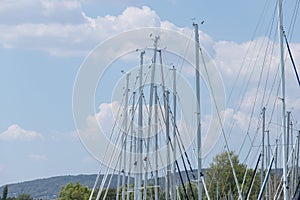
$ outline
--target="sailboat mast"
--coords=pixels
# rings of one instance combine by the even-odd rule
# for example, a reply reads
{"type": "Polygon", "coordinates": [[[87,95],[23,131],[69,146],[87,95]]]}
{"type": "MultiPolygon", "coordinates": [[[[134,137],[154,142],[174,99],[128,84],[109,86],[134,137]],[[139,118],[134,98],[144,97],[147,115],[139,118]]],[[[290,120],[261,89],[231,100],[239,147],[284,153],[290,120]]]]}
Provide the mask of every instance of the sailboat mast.
{"type": "Polygon", "coordinates": [[[159,193],[158,186],[159,188],[158,177],[158,115],[158,108],[157,91],[157,86],[154,86],[154,96],[155,94],[154,101],[155,107],[154,111],[155,131],[155,189],[155,200],[159,200],[159,193]]]}
{"type": "MultiPolygon", "coordinates": [[[[290,120],[290,116],[291,112],[289,110],[287,113],[287,127],[286,125],[287,130],[287,134],[286,138],[287,136],[286,142],[287,140],[286,155],[287,160],[289,158],[289,154],[290,138],[290,131],[291,133],[290,129],[290,125],[291,121],[290,120]]],[[[287,166],[287,171],[289,167],[290,166],[287,166]]]]}
{"type": "Polygon", "coordinates": [[[282,114],[282,121],[281,125],[282,133],[282,154],[283,180],[283,184],[284,200],[288,200],[289,198],[287,178],[287,170],[286,145],[286,118],[285,113],[286,115],[285,94],[285,79],[284,60],[283,39],[283,23],[282,4],[282,0],[278,0],[278,14],[279,20],[278,25],[280,53],[280,57],[281,77],[281,86],[282,114]]]}
{"type": "Polygon", "coordinates": [[[123,148],[124,155],[123,162],[123,167],[122,171],[123,175],[122,180],[122,200],[125,200],[125,185],[126,177],[125,173],[127,157],[126,159],[126,149],[128,133],[128,101],[129,85],[129,81],[130,73],[127,73],[126,76],[126,89],[125,98],[124,115],[124,134],[123,132],[124,137],[123,146],[122,144],[123,148]]]}
{"type": "MultiPolygon", "coordinates": [[[[129,166],[133,166],[131,165],[132,163],[133,145],[134,126],[133,128],[134,119],[135,109],[134,110],[135,104],[135,98],[136,92],[133,92],[132,104],[131,111],[131,118],[130,127],[131,131],[130,129],[131,134],[130,139],[130,149],[129,153],[130,151],[129,160],[129,166]]],[[[125,199],[129,200],[130,198],[131,187],[130,189],[131,174],[130,169],[128,169],[129,171],[128,170],[127,186],[128,190],[127,188],[127,198],[125,199]]]]}
{"type": "Polygon", "coordinates": [[[142,199],[142,192],[141,188],[142,180],[142,148],[143,142],[142,138],[143,130],[143,123],[142,106],[143,90],[142,86],[143,82],[143,57],[145,53],[145,51],[142,51],[140,54],[140,65],[139,80],[140,78],[139,85],[139,97],[138,101],[139,105],[138,112],[138,131],[137,142],[136,146],[137,150],[136,155],[138,155],[136,159],[137,164],[136,162],[138,168],[139,168],[136,176],[134,194],[134,198],[135,200],[139,200],[142,199]]]}
{"type": "Polygon", "coordinates": [[[201,125],[200,106],[200,75],[199,56],[199,47],[200,49],[199,41],[198,24],[194,23],[193,24],[193,25],[195,29],[195,41],[196,41],[195,45],[195,49],[196,75],[196,87],[197,107],[197,117],[196,121],[197,131],[197,169],[197,178],[198,196],[198,200],[202,200],[202,184],[201,177],[202,171],[201,154],[202,150],[201,149],[201,125]]]}
{"type": "MultiPolygon", "coordinates": [[[[273,182],[274,186],[274,191],[276,191],[277,187],[277,173],[278,169],[277,166],[278,160],[277,162],[278,154],[278,148],[275,148],[274,156],[275,158],[274,162],[275,166],[274,169],[275,167],[274,180],[274,184],[273,182]]],[[[275,142],[276,146],[278,146],[278,139],[276,139],[275,142]]]]}
{"type": "Polygon", "coordinates": [[[264,107],[263,106],[262,113],[262,140],[261,155],[261,166],[260,181],[261,187],[263,186],[264,176],[264,157],[265,141],[265,112],[266,108],[264,107]]]}
{"type": "Polygon", "coordinates": [[[165,90],[164,101],[165,113],[165,117],[166,123],[165,121],[166,127],[166,136],[167,154],[167,169],[166,186],[166,200],[171,200],[172,197],[171,196],[172,193],[171,188],[171,172],[170,155],[170,136],[169,119],[169,91],[167,90],[165,90]]]}
{"type": "MultiPolygon", "coordinates": [[[[270,131],[268,130],[266,131],[267,137],[267,153],[266,151],[267,155],[267,163],[270,163],[271,156],[271,152],[270,139],[270,131]]],[[[273,180],[268,180],[268,199],[271,199],[271,193],[272,195],[271,190],[271,181],[273,180]]]]}
{"type": "Polygon", "coordinates": [[[159,37],[160,36],[156,36],[154,40],[154,51],[153,62],[151,68],[151,74],[150,93],[149,107],[148,126],[147,135],[146,150],[145,165],[144,184],[144,198],[142,199],[146,200],[147,199],[148,175],[149,160],[148,155],[149,157],[150,140],[151,128],[152,118],[153,100],[153,93],[155,77],[156,60],[157,48],[157,44],[159,37]]]}
{"type": "Polygon", "coordinates": [[[177,113],[176,106],[177,100],[176,81],[176,69],[174,65],[173,67],[173,125],[173,161],[173,185],[172,183],[173,189],[173,200],[175,200],[177,199],[176,190],[177,184],[176,167],[175,163],[176,157],[176,127],[175,129],[176,121],[176,111],[177,113]]]}

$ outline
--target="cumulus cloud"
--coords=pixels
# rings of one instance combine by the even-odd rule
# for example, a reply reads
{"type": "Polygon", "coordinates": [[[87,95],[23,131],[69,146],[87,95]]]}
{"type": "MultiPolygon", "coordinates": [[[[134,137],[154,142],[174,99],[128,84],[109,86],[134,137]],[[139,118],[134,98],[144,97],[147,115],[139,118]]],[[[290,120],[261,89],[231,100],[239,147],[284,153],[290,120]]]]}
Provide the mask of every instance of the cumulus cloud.
{"type": "MultiPolygon", "coordinates": [[[[147,6],[139,7],[128,7],[123,12],[118,15],[111,15],[91,17],[87,13],[83,12],[81,0],[30,0],[16,1],[4,0],[0,2],[0,45],[6,48],[19,48],[41,50],[56,56],[80,56],[85,55],[97,44],[114,35],[130,30],[143,27],[160,27],[179,31],[190,36],[192,32],[191,28],[182,27],[178,27],[171,22],[165,21],[153,10],[147,6]]],[[[265,62],[266,65],[271,63],[269,75],[269,84],[267,88],[267,94],[271,88],[271,81],[276,75],[278,64],[278,48],[277,43],[266,37],[257,38],[252,41],[240,43],[229,41],[215,41],[208,35],[201,32],[200,40],[205,49],[212,58],[222,75],[228,91],[234,88],[233,99],[230,106],[231,110],[229,114],[232,120],[240,127],[247,129],[251,110],[256,94],[257,82],[260,76],[260,70],[265,62]],[[234,80],[241,67],[241,72],[238,78],[238,82],[233,86],[234,80]],[[265,59],[263,50],[269,45],[269,49],[265,59]],[[242,97],[246,96],[240,106],[240,110],[237,109],[242,97]],[[275,44],[273,55],[271,52],[271,47],[275,44]],[[249,77],[249,86],[245,87],[249,77]],[[244,89],[245,93],[238,93],[244,89]]],[[[88,121],[90,133],[96,132],[98,125],[98,120],[105,122],[104,128],[112,126],[112,114],[110,104],[104,104],[99,108],[102,112],[89,117],[88,121]]],[[[290,65],[288,63],[286,67],[287,85],[288,89],[294,91],[298,90],[294,73],[290,65]]],[[[299,114],[299,102],[297,93],[288,93],[287,108],[296,109],[299,114]]],[[[300,63],[300,44],[291,44],[296,63],[300,63]]],[[[261,86],[258,92],[258,107],[255,111],[254,116],[258,117],[260,112],[260,107],[263,94],[263,87],[261,86]]],[[[9,138],[20,138],[22,134],[7,134],[8,130],[0,135],[0,139],[9,138]]],[[[29,132],[22,129],[17,125],[13,125],[10,129],[22,130],[18,132],[29,132]]],[[[194,74],[192,68],[185,68],[187,74],[194,74]]],[[[35,138],[40,134],[30,131],[31,138],[35,138]]],[[[277,98],[276,93],[272,93],[272,99],[277,98]]],[[[275,83],[275,89],[278,84],[278,77],[275,83]]],[[[264,68],[264,74],[267,74],[267,68],[264,68]]],[[[263,80],[266,80],[266,75],[264,75],[263,80]]],[[[111,130],[103,130],[108,133],[111,130]]]]}
{"type": "Polygon", "coordinates": [[[15,140],[26,141],[30,141],[42,138],[42,135],[39,133],[35,131],[27,130],[22,129],[19,125],[15,124],[14,124],[9,127],[8,128],[7,130],[0,134],[0,140],[15,140]]]}
{"type": "Polygon", "coordinates": [[[6,15],[6,12],[18,13],[21,8],[30,14],[33,9],[32,16],[28,16],[28,20],[24,19],[25,13],[20,13],[16,16],[22,16],[21,20],[14,18],[10,19],[14,22],[7,23],[7,19],[0,23],[0,30],[1,45],[6,48],[23,48],[41,50],[57,56],[84,55],[96,45],[105,39],[119,33],[141,27],[160,27],[160,18],[153,10],[145,6],[141,8],[129,7],[121,14],[117,16],[100,16],[93,18],[86,15],[82,10],[78,1],[47,1],[27,0],[20,5],[16,5],[7,1],[1,2],[3,5],[0,15],[6,15]],[[33,20],[38,18],[40,21],[33,20]]]}
{"type": "MultiPolygon", "coordinates": [[[[110,103],[100,103],[98,112],[93,115],[89,115],[86,121],[87,125],[86,129],[77,130],[82,141],[90,153],[104,164],[111,167],[115,166],[118,161],[118,157],[122,146],[124,145],[121,140],[124,130],[124,107],[118,102],[114,102],[110,103]],[[121,113],[117,112],[121,107],[121,113]],[[115,121],[117,121],[117,125],[115,127],[115,121]]],[[[181,135],[181,139],[184,144],[185,148],[189,148],[194,140],[195,132],[190,122],[185,121],[182,119],[178,119],[178,129],[181,135]]],[[[166,140],[164,132],[165,130],[162,114],[159,109],[158,119],[159,123],[158,124],[159,149],[160,158],[164,158],[166,149],[166,140]]],[[[148,132],[147,122],[149,113],[145,110],[150,108],[144,104],[143,123],[143,137],[147,138],[148,132]]],[[[137,116],[138,114],[136,110],[135,119],[133,123],[133,134],[138,134],[137,116]]],[[[154,126],[155,122],[153,120],[152,123],[153,128],[149,138],[153,138],[154,126]]],[[[129,145],[132,140],[127,138],[127,151],[129,154],[129,145]]],[[[167,159],[161,159],[159,166],[164,165],[167,159]]],[[[153,149],[151,146],[150,155],[155,154],[153,149]]],[[[128,138],[131,134],[131,126],[128,133],[128,138]]],[[[130,123],[131,117],[128,117],[128,126],[130,123]]],[[[153,163],[154,156],[149,156],[153,163]]],[[[131,107],[129,107],[127,112],[131,113],[131,107]]],[[[127,170],[133,166],[127,166],[126,169],[127,170]]],[[[132,170],[138,170],[137,168],[132,170]]],[[[144,156],[146,156],[144,152],[144,156]]]]}
{"type": "MultiPolygon", "coordinates": [[[[5,48],[19,48],[41,50],[55,56],[80,56],[85,55],[99,43],[111,37],[120,33],[138,28],[151,27],[158,27],[175,30],[190,35],[192,30],[188,28],[181,28],[168,21],[162,20],[154,10],[146,6],[140,7],[128,7],[120,14],[115,16],[111,15],[91,17],[82,10],[82,2],[75,0],[56,0],[52,1],[48,0],[44,1],[38,0],[25,0],[21,2],[17,2],[5,0],[0,2],[0,44],[5,48]],[[16,16],[10,13],[18,13],[16,16]]],[[[207,34],[201,33],[201,40],[208,49],[213,41],[207,34]]]]}
{"type": "MultiPolygon", "coordinates": [[[[280,82],[279,57],[279,49],[277,41],[266,37],[260,37],[248,42],[240,43],[229,41],[219,41],[214,44],[216,54],[214,60],[221,73],[227,88],[227,95],[231,94],[228,106],[228,112],[231,113],[227,123],[235,125],[233,133],[241,132],[245,134],[248,128],[251,135],[254,137],[257,128],[260,128],[258,123],[261,116],[262,107],[266,106],[266,121],[276,123],[276,117],[273,116],[273,109],[278,110],[281,105],[280,97],[282,93],[277,93],[280,82]]],[[[293,69],[289,60],[290,59],[286,59],[285,66],[286,88],[286,106],[287,110],[292,110],[295,116],[299,116],[300,111],[299,108],[298,93],[293,91],[299,90],[293,69]]],[[[300,44],[295,43],[291,45],[296,63],[300,62],[299,58],[300,52],[299,50],[300,44]]],[[[238,133],[234,135],[238,138],[238,133]]],[[[287,52],[285,51],[287,57],[287,52]]]]}

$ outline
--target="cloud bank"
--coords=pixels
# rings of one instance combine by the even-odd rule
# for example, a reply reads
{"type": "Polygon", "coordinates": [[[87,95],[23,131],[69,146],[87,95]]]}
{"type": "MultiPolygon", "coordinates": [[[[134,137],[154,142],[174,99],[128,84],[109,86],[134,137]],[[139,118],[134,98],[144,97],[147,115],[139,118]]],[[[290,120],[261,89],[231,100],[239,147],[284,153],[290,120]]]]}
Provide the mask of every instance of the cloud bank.
{"type": "Polygon", "coordinates": [[[9,126],[7,130],[0,134],[0,140],[5,140],[7,141],[12,140],[27,141],[31,141],[42,138],[42,135],[36,131],[26,130],[22,128],[18,125],[16,124],[12,124],[14,125],[9,126]]]}

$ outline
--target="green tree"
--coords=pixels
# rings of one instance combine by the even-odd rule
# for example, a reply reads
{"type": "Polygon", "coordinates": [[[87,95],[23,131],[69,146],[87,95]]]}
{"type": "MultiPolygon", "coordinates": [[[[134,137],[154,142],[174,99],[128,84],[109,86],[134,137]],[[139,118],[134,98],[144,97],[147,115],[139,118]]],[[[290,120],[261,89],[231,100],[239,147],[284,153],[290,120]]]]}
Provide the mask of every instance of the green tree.
{"type": "MultiPolygon", "coordinates": [[[[77,182],[75,185],[71,182],[64,187],[62,187],[57,200],[88,200],[92,191],[91,189],[86,186],[84,186],[77,182]]],[[[116,198],[116,189],[112,188],[107,188],[109,189],[105,189],[101,192],[100,199],[104,199],[103,198],[107,190],[106,200],[112,200],[116,198]]],[[[94,192],[93,197],[92,199],[95,200],[99,190],[97,188],[94,192]]]]}
{"type": "Polygon", "coordinates": [[[63,186],[59,194],[58,200],[88,200],[91,193],[91,189],[90,189],[86,186],[82,186],[81,184],[77,182],[75,185],[71,182],[64,187],[63,186]]]}
{"type": "Polygon", "coordinates": [[[7,200],[8,190],[8,186],[6,185],[3,189],[2,198],[0,199],[4,200],[7,200]]]}
{"type": "Polygon", "coordinates": [[[100,199],[103,199],[106,192],[106,190],[108,190],[107,192],[106,199],[109,200],[115,200],[116,198],[116,189],[114,188],[106,188],[101,192],[100,199]]]}
{"type": "MultiPolygon", "coordinates": [[[[189,183],[187,183],[184,185],[187,193],[188,199],[193,199],[193,197],[192,192],[193,190],[193,193],[196,199],[198,198],[198,194],[197,185],[195,182],[191,182],[191,187],[190,186],[189,183]],[[192,191],[191,190],[190,188],[193,188],[192,189],[192,191]]],[[[182,185],[178,187],[180,198],[181,199],[186,199],[186,196],[185,195],[183,186],[182,185]]]]}
{"type": "MultiPolygon", "coordinates": [[[[215,198],[217,194],[217,190],[219,193],[219,197],[225,198],[229,195],[230,190],[234,199],[238,199],[238,193],[231,166],[229,160],[227,152],[223,152],[223,153],[216,155],[214,159],[206,173],[205,181],[208,188],[209,192],[211,198],[215,198]]],[[[241,186],[247,167],[245,164],[240,163],[238,156],[231,151],[229,154],[230,156],[235,170],[239,185],[241,186]]],[[[254,172],[252,169],[248,169],[247,175],[245,181],[242,193],[244,197],[250,184],[251,178],[254,172]]],[[[252,190],[251,194],[250,199],[256,199],[256,196],[259,192],[259,187],[258,178],[256,178],[252,190]]]]}

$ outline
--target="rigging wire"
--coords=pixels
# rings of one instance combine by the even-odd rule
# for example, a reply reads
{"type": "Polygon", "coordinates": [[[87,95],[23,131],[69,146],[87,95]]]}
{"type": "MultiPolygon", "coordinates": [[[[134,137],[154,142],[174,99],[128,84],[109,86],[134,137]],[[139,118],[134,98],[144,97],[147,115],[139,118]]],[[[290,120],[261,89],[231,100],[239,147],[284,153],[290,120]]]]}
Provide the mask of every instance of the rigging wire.
{"type": "MultiPolygon", "coordinates": [[[[193,178],[196,179],[195,175],[193,174],[193,170],[189,159],[188,156],[187,151],[185,149],[183,142],[179,133],[179,131],[174,119],[174,115],[170,106],[170,104],[168,104],[168,107],[171,118],[172,124],[173,122],[173,127],[175,130],[175,135],[176,133],[175,137],[179,137],[180,139],[181,144],[184,150],[183,152],[184,152],[186,158],[190,169],[192,173],[193,178]]],[[[167,79],[171,77],[167,76],[165,78],[167,79]]],[[[163,76],[163,71],[162,74],[163,76]]]]}
{"type": "Polygon", "coordinates": [[[299,10],[300,0],[297,0],[294,7],[293,13],[291,18],[291,22],[288,29],[288,35],[290,35],[290,42],[293,36],[295,26],[297,19],[298,12],[299,10]]]}
{"type": "MultiPolygon", "coordinates": [[[[107,167],[104,178],[103,177],[102,182],[100,186],[100,191],[99,189],[98,195],[100,194],[103,189],[104,185],[103,181],[106,182],[107,175],[108,171],[108,169],[107,167]]],[[[114,130],[115,129],[117,124],[117,120],[115,120],[114,125],[113,125],[109,139],[109,141],[112,141],[114,130]]],[[[108,150],[108,145],[107,147],[104,155],[104,159],[106,159],[107,152],[108,150]]],[[[123,97],[120,105],[121,105],[123,104],[125,96],[125,94],[123,94],[123,97]]],[[[121,108],[122,106],[119,107],[119,108],[117,116],[120,114],[121,108]]],[[[145,83],[147,80],[147,76],[148,78],[149,73],[146,73],[145,83]]],[[[137,78],[134,85],[134,89],[136,87],[137,83],[137,78]]],[[[120,135],[121,134],[117,134],[117,141],[118,139],[120,135]]],[[[111,156],[109,163],[111,163],[112,158],[111,156]]],[[[138,99],[142,98],[141,97],[141,94],[140,94],[138,99]]],[[[90,198],[92,197],[93,193],[92,191],[90,198]]],[[[99,170],[99,175],[101,171],[101,170],[99,170]]],[[[135,109],[136,111],[137,107],[137,105],[135,109]]],[[[95,187],[96,185],[98,183],[95,183],[95,187]]],[[[97,178],[96,181],[98,182],[97,178]]],[[[114,150],[113,152],[115,152],[114,150]]],[[[102,167],[100,168],[102,169],[102,167]]],[[[143,88],[142,89],[143,91],[143,88]]]]}
{"type": "MultiPolygon", "coordinates": [[[[184,192],[186,199],[189,199],[186,188],[185,187],[185,186],[181,172],[177,159],[175,161],[176,167],[177,167],[180,179],[184,192]]],[[[171,139],[169,136],[169,141],[173,152],[174,151],[175,151],[173,146],[172,143],[171,139]]],[[[172,125],[176,126],[176,125],[174,121],[174,120],[171,121],[175,124],[172,125]]],[[[158,96],[156,96],[156,97],[159,103],[159,101],[158,96]]],[[[174,141],[172,142],[176,143],[176,141],[174,141]]],[[[170,108],[169,109],[171,112],[170,108]]],[[[181,147],[180,150],[181,152],[181,147]]],[[[182,151],[181,154],[182,156],[182,151]]],[[[192,189],[191,191],[193,192],[192,189]]],[[[161,110],[162,112],[162,109],[161,110]]]]}
{"type": "MultiPolygon", "coordinates": [[[[89,198],[89,200],[91,200],[97,185],[97,183],[98,183],[101,172],[104,165],[100,164],[99,171],[97,175],[96,180],[93,187],[91,194],[89,198]]],[[[104,154],[103,160],[106,159],[106,155],[107,155],[108,148],[106,148],[106,150],[104,154]]],[[[118,121],[115,121],[113,126],[112,128],[112,132],[113,132],[116,126],[117,122],[118,121]]],[[[117,117],[120,114],[121,110],[121,106],[120,106],[117,113],[117,117]]],[[[121,105],[123,102],[125,97],[123,94],[123,97],[121,101],[121,105]]],[[[112,138],[112,133],[109,138],[110,141],[112,138]]]]}
{"type": "MultiPolygon", "coordinates": [[[[274,81],[276,80],[276,77],[278,73],[278,71],[277,71],[274,79],[274,81]]],[[[272,89],[271,90],[268,100],[268,102],[272,91],[272,89]]],[[[275,82],[273,82],[272,88],[273,88],[275,82]]],[[[278,96],[278,95],[275,95],[278,96]]],[[[272,113],[273,113],[273,110],[272,113]]],[[[277,92],[278,93],[278,91],[277,92]]],[[[275,102],[277,102],[275,101],[275,102]]],[[[274,105],[275,106],[275,105],[274,105]]],[[[274,108],[274,107],[273,108],[274,108]]],[[[274,110],[274,109],[273,109],[274,110]]],[[[273,115],[273,114],[272,115],[273,115]]]]}
{"type": "MultiPolygon", "coordinates": [[[[262,65],[256,90],[255,99],[253,104],[249,122],[248,124],[247,133],[245,136],[239,151],[238,155],[240,155],[246,140],[246,135],[248,135],[250,139],[250,137],[249,133],[252,122],[254,111],[256,104],[258,96],[258,94],[262,78],[262,77],[266,62],[269,48],[270,42],[270,40],[267,40],[267,45],[264,54],[262,65]]],[[[252,140],[250,140],[251,144],[247,154],[243,162],[246,162],[250,156],[251,153],[253,148],[253,145],[257,137],[259,128],[258,128],[261,121],[259,121],[257,125],[257,128],[254,136],[252,140]]],[[[267,88],[267,81],[269,77],[270,67],[271,69],[271,63],[272,59],[270,59],[267,75],[265,83],[265,86],[263,91],[263,95],[261,101],[261,107],[265,106],[264,105],[264,101],[267,88]]],[[[270,37],[273,29],[272,28],[274,23],[275,15],[275,9],[274,11],[272,20],[270,24],[270,28],[268,36],[269,39],[270,37]]],[[[248,168],[246,168],[244,175],[243,182],[242,186],[244,186],[245,180],[246,177],[248,172],[248,168]]],[[[274,41],[272,47],[271,51],[271,55],[272,55],[274,47],[274,41]]],[[[257,150],[257,152],[256,155],[258,152],[257,150]]]]}
{"type": "MultiPolygon", "coordinates": [[[[252,43],[250,43],[242,60],[242,62],[239,68],[238,73],[234,81],[233,86],[229,94],[228,101],[229,102],[232,96],[233,92],[236,87],[237,82],[241,74],[241,73],[246,61],[246,59],[248,56],[248,54],[252,46],[252,43]]],[[[250,41],[253,41],[255,37],[261,23],[262,23],[262,18],[263,20],[264,16],[267,12],[266,12],[268,5],[268,1],[265,1],[264,7],[260,15],[259,19],[252,36],[250,41]]],[[[254,50],[257,44],[258,43],[255,43],[254,48],[254,50]]]]}
{"type": "MultiPolygon", "coordinates": [[[[188,180],[189,187],[192,194],[193,199],[196,200],[195,197],[192,187],[191,182],[188,171],[187,170],[186,164],[183,157],[183,152],[181,152],[181,148],[179,144],[178,146],[179,146],[180,153],[184,168],[186,175],[186,176],[188,180]]],[[[163,115],[164,111],[163,113],[162,106],[159,99],[158,98],[158,103],[163,119],[163,120],[166,125],[166,120],[163,115]]],[[[168,138],[165,139],[168,140],[168,138]]],[[[170,143],[172,144],[171,141],[170,143]]],[[[165,95],[164,93],[163,95],[165,95]]],[[[178,170],[180,170],[179,168],[178,170]]]]}
{"type": "MultiPolygon", "coordinates": [[[[274,79],[274,83],[276,78],[276,76],[274,79]]],[[[265,89],[267,87],[265,84],[265,89]]],[[[269,97],[271,96],[271,92],[270,91],[270,96],[269,97]]],[[[268,72],[269,74],[269,69],[268,72]]],[[[297,2],[299,2],[298,0],[297,2]]],[[[267,99],[269,100],[269,98],[267,99]]],[[[183,65],[183,64],[182,63],[182,65],[183,65]]],[[[268,77],[268,76],[267,75],[267,77],[268,77]]],[[[267,82],[267,81],[266,80],[266,82],[267,82]]],[[[273,85],[274,85],[274,84],[273,83],[273,85]]],[[[264,94],[265,94],[265,93],[264,92],[264,94]]],[[[229,99],[230,99],[230,98],[229,97],[229,99]]],[[[275,101],[276,103],[276,100],[275,101]]],[[[268,101],[267,100],[267,102],[268,102],[268,101]]],[[[171,112],[171,111],[170,110],[170,112],[171,112]]],[[[269,123],[269,125],[270,125],[270,124],[269,123]]],[[[177,131],[178,131],[178,130],[177,129],[177,131]]],[[[179,136],[180,138],[180,135],[179,136]]],[[[169,137],[169,139],[170,139],[170,138],[169,137]]],[[[178,141],[178,138],[177,139],[178,141]]],[[[253,145],[252,146],[253,148],[253,145]]],[[[185,152],[186,154],[186,151],[185,152]]]]}
{"type": "Polygon", "coordinates": [[[300,85],[300,81],[296,66],[294,61],[292,53],[285,33],[283,30],[283,33],[285,40],[289,55],[290,58],[293,66],[294,72],[296,76],[298,83],[299,87],[300,85]]]}
{"type": "Polygon", "coordinates": [[[231,158],[229,151],[229,148],[225,132],[221,118],[219,108],[218,108],[214,92],[212,88],[212,86],[208,72],[208,70],[206,66],[206,63],[204,57],[203,52],[200,46],[199,49],[202,59],[205,71],[208,78],[208,84],[210,88],[211,93],[213,98],[214,106],[215,106],[218,117],[219,122],[221,127],[221,131],[225,141],[225,145],[227,152],[229,160],[232,170],[234,177],[235,183],[238,191],[239,197],[239,199],[242,199],[242,192],[241,192],[239,184],[237,179],[236,174],[231,158]]]}
{"type": "MultiPolygon", "coordinates": [[[[124,145],[126,141],[126,140],[125,138],[122,145],[122,149],[124,145]]],[[[119,154],[118,160],[118,162],[121,156],[122,152],[119,154]]],[[[109,181],[109,186],[110,184],[112,179],[112,175],[109,181]]],[[[141,97],[145,100],[144,96],[141,97]]],[[[115,167],[113,173],[113,175],[115,171],[115,167]]],[[[117,165],[119,163],[116,163],[116,167],[117,165]]],[[[129,126],[128,129],[130,128],[129,126]]],[[[124,134],[124,133],[123,132],[123,134],[124,134]]],[[[127,134],[126,135],[127,137],[127,134]]],[[[114,153],[114,155],[115,155],[115,154],[114,153]]],[[[150,167],[151,167],[151,166],[150,165],[150,167]]],[[[152,173],[152,175],[153,175],[153,174],[152,173]]],[[[107,194],[107,193],[106,192],[106,194],[107,194]]],[[[106,196],[106,195],[105,194],[105,196],[106,196]]]]}
{"type": "MultiPolygon", "coordinates": [[[[263,106],[267,107],[268,103],[264,104],[265,97],[267,89],[268,82],[271,68],[273,59],[272,58],[274,53],[275,43],[275,39],[277,35],[277,31],[273,31],[275,32],[273,39],[272,46],[270,54],[270,60],[268,66],[267,76],[266,77],[264,90],[262,99],[261,103],[261,108],[265,107],[263,106]]],[[[274,27],[275,15],[276,9],[274,9],[272,21],[270,27],[271,27],[270,30],[268,37],[269,38],[271,38],[273,28],[272,30],[273,25],[274,27]]],[[[267,56],[267,50],[269,45],[269,41],[265,52],[264,63],[267,56]]]]}
{"type": "MultiPolygon", "coordinates": [[[[238,156],[239,154],[240,156],[241,151],[243,148],[245,141],[247,135],[251,143],[251,146],[252,146],[254,142],[251,138],[250,135],[250,130],[254,113],[255,108],[257,101],[259,90],[262,78],[262,75],[265,67],[265,63],[269,46],[270,41],[268,39],[267,43],[267,47],[266,47],[263,59],[263,61],[260,72],[258,82],[256,88],[255,96],[254,98],[254,102],[252,105],[250,117],[246,133],[246,136],[245,136],[241,146],[239,150],[238,156]]],[[[275,17],[275,9],[273,15],[273,20],[272,20],[269,26],[270,30],[268,35],[270,36],[272,31],[272,29],[273,21],[275,17]]],[[[263,42],[258,53],[256,59],[254,63],[254,67],[258,61],[258,56],[263,47],[263,42]]],[[[251,152],[251,147],[250,148],[249,152],[250,150],[251,152]]],[[[253,70],[254,72],[254,68],[253,66],[253,70]]]]}

